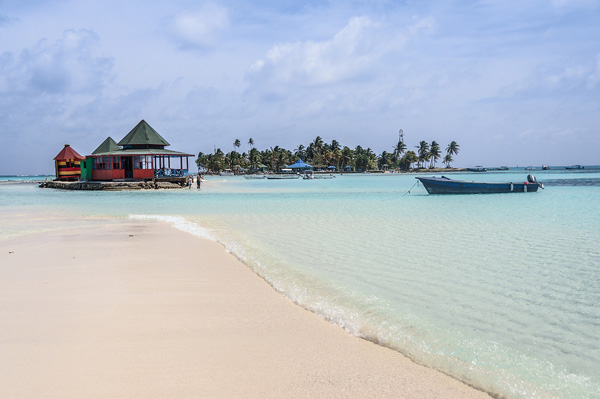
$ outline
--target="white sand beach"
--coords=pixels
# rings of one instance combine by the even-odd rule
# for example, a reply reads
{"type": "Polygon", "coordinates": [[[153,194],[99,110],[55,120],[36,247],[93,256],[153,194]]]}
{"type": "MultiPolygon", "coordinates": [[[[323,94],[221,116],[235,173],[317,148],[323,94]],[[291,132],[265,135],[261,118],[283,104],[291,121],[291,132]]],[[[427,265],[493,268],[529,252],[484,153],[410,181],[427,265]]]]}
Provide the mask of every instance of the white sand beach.
{"type": "Polygon", "coordinates": [[[439,372],[416,364],[399,353],[353,336],[289,301],[217,243],[187,234],[160,222],[125,220],[121,222],[17,237],[0,241],[0,385],[4,398],[419,398],[485,398],[489,396],[439,372]]]}

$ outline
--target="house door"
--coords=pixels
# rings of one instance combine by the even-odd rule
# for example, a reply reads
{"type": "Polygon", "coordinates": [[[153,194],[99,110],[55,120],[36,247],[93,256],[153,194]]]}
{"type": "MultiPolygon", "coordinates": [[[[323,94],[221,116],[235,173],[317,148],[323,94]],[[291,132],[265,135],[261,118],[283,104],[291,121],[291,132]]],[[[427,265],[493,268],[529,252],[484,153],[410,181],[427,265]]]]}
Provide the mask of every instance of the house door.
{"type": "Polygon", "coordinates": [[[121,157],[122,166],[121,164],[121,166],[124,171],[126,180],[127,178],[133,178],[133,166],[132,157],[121,157]]]}

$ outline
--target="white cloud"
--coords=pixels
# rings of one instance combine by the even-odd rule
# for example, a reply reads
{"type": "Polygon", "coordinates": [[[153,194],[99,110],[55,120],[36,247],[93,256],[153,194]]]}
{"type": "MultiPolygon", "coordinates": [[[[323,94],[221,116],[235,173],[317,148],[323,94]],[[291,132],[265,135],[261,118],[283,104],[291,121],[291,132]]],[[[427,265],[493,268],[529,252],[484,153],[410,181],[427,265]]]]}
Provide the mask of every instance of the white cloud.
{"type": "Polygon", "coordinates": [[[406,40],[399,30],[386,30],[382,24],[373,21],[367,17],[355,17],[350,19],[347,25],[328,40],[277,44],[269,50],[263,59],[259,59],[251,66],[249,76],[251,80],[269,81],[278,84],[321,85],[334,83],[354,78],[360,76],[372,66],[380,58],[391,51],[398,50],[406,40]]]}
{"type": "Polygon", "coordinates": [[[570,90],[578,88],[585,88],[589,90],[596,88],[600,82],[600,56],[599,54],[593,62],[588,61],[579,65],[566,67],[558,73],[551,75],[547,78],[547,85],[550,90],[570,90]]]}
{"type": "Polygon", "coordinates": [[[96,56],[93,51],[99,40],[94,32],[87,30],[66,30],[60,39],[53,43],[43,40],[39,41],[33,48],[23,50],[18,57],[11,53],[4,53],[0,58],[0,91],[6,94],[27,92],[40,93],[71,93],[94,92],[100,91],[105,83],[110,77],[112,63],[110,59],[96,56]]]}
{"type": "Polygon", "coordinates": [[[228,27],[229,23],[229,17],[227,9],[221,6],[214,4],[207,4],[196,10],[182,12],[175,16],[171,23],[171,32],[175,40],[177,41],[185,48],[209,47],[215,44],[220,33],[228,27]]]}

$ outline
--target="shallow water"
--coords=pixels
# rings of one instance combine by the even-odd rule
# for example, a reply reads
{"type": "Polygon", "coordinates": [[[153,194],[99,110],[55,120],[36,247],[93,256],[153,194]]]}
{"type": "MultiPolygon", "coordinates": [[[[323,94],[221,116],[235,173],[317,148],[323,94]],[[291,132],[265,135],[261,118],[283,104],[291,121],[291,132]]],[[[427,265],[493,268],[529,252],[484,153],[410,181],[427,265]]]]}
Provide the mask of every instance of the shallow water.
{"type": "MultiPolygon", "coordinates": [[[[74,192],[40,189],[33,185],[0,186],[0,214],[34,213],[44,209],[44,215],[72,215],[79,224],[92,224],[101,216],[162,219],[197,235],[216,239],[288,297],[325,318],[339,324],[352,333],[390,347],[489,392],[517,398],[600,398],[600,310],[600,246],[600,170],[535,172],[547,188],[534,193],[479,195],[429,196],[411,175],[344,175],[332,180],[245,180],[241,178],[212,178],[199,190],[120,192],[74,192]]],[[[488,181],[521,181],[529,173],[521,170],[495,173],[451,175],[457,179],[488,181]]],[[[51,228],[31,220],[23,228],[18,217],[3,217],[2,237],[51,228]]]]}

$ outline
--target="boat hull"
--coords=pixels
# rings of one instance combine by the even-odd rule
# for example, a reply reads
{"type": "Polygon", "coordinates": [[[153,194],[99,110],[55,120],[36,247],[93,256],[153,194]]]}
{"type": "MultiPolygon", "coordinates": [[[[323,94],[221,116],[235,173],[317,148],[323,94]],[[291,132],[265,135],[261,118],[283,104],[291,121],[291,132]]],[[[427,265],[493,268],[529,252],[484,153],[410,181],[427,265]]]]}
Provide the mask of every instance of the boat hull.
{"type": "Polygon", "coordinates": [[[294,179],[298,179],[301,177],[298,175],[268,175],[267,174],[266,179],[273,180],[283,180],[294,179]]]}
{"type": "Polygon", "coordinates": [[[540,185],[537,183],[530,183],[524,182],[515,183],[511,182],[505,183],[471,182],[455,180],[444,178],[432,178],[416,177],[423,185],[429,194],[482,194],[505,193],[530,192],[536,192],[540,185]]]}

